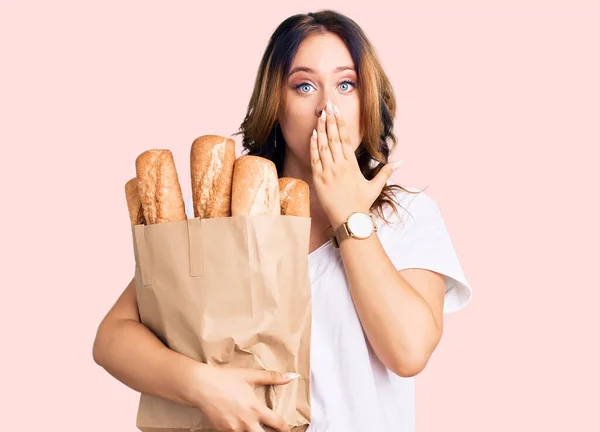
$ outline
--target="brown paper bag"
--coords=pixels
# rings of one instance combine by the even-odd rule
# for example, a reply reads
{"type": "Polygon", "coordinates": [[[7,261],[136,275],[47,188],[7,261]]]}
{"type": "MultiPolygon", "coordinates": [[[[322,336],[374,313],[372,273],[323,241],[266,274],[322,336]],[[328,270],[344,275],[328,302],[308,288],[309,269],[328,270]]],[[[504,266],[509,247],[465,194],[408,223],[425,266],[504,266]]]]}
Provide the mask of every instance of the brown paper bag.
{"type": "MultiPolygon", "coordinates": [[[[132,227],[136,265],[136,290],[141,321],[171,349],[201,362],[222,367],[240,367],[300,373],[302,377],[285,385],[256,387],[259,399],[284,418],[294,431],[304,431],[308,427],[310,416],[310,346],[311,300],[308,258],[310,218],[278,215],[256,215],[205,219],[195,218],[184,221],[132,227]]],[[[136,424],[142,432],[210,431],[209,423],[199,410],[141,393],[136,424]]]]}

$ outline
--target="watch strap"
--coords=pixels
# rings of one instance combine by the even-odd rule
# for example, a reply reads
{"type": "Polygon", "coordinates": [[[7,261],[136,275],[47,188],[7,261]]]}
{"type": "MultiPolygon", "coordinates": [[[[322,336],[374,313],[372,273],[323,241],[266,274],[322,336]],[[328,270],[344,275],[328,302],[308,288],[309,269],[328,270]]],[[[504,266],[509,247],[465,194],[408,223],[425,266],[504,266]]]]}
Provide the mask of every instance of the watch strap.
{"type": "Polygon", "coordinates": [[[352,235],[349,230],[347,222],[344,222],[343,224],[334,231],[334,235],[332,238],[333,247],[338,248],[342,241],[350,237],[352,237],[352,235]]]}

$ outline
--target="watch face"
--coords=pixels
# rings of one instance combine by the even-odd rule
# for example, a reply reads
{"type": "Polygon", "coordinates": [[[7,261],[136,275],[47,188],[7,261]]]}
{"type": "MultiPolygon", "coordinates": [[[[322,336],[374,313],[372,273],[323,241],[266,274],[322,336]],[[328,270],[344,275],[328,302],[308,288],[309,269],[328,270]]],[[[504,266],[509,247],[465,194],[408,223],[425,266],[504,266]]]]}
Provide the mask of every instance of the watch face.
{"type": "Polygon", "coordinates": [[[349,230],[352,234],[358,238],[368,238],[372,234],[374,230],[373,223],[369,215],[362,213],[355,213],[349,217],[347,223],[349,230]]]}

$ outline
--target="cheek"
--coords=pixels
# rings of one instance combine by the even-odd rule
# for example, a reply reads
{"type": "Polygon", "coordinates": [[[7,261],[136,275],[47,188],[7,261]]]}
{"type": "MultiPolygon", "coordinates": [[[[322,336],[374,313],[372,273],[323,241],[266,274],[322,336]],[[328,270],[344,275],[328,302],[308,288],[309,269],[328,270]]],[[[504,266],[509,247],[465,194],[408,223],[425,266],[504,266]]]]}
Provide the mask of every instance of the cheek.
{"type": "Polygon", "coordinates": [[[315,117],[314,108],[315,107],[306,101],[300,100],[288,103],[285,108],[286,117],[291,123],[304,124],[308,122],[314,121],[315,117]]]}
{"type": "Polygon", "coordinates": [[[280,117],[280,121],[283,133],[287,144],[290,149],[299,150],[305,147],[308,148],[311,133],[316,124],[316,117],[314,111],[314,107],[311,108],[310,104],[303,101],[295,101],[286,105],[280,117]]]}
{"type": "Polygon", "coordinates": [[[362,137],[360,131],[360,117],[358,113],[355,113],[350,119],[346,119],[346,124],[350,134],[352,142],[353,149],[356,150],[359,146],[362,140],[362,137]]]}

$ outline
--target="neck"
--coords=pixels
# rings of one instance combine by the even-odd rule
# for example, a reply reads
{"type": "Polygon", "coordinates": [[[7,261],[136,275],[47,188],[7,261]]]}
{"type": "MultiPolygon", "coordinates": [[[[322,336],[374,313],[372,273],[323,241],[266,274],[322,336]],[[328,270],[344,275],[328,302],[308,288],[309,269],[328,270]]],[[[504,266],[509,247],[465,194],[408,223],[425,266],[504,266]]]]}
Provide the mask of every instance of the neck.
{"type": "Polygon", "coordinates": [[[329,221],[323,210],[316,193],[313,184],[312,172],[310,166],[308,167],[294,155],[287,150],[284,162],[282,173],[283,177],[287,177],[296,178],[302,180],[308,184],[310,192],[310,210],[311,218],[316,225],[323,228],[329,226],[329,221]]]}

